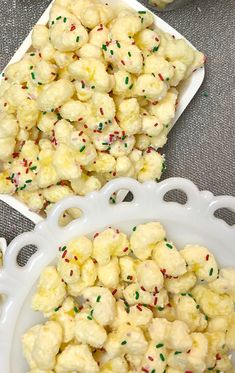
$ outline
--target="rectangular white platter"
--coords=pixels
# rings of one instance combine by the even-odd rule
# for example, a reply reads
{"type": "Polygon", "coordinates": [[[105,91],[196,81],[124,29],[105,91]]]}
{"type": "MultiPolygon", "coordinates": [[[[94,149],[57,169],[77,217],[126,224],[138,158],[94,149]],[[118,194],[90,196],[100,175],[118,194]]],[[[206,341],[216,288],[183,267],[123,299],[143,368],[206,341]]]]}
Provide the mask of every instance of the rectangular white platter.
{"type": "MultiPolygon", "coordinates": [[[[194,72],[181,86],[176,113],[173,124],[174,125],[195,95],[204,80],[205,72],[205,68],[203,67],[194,72]]],[[[148,11],[153,14],[155,25],[164,31],[173,35],[177,38],[184,38],[188,44],[189,44],[195,49],[193,45],[172,27],[145,7],[139,2],[135,0],[121,0],[123,1],[115,0],[105,0],[104,2],[117,6],[119,3],[124,5],[137,11],[148,11]]],[[[43,217],[36,213],[31,211],[26,205],[13,196],[0,194],[0,199],[29,219],[36,224],[37,223],[43,220],[43,217]]],[[[29,49],[31,46],[31,37],[32,31],[31,31],[14,55],[6,67],[10,64],[14,63],[20,60],[29,49]]],[[[53,1],[45,11],[36,24],[47,24],[49,19],[49,14],[53,1]]],[[[119,191],[118,200],[122,200],[126,196],[126,191],[119,191]]]]}

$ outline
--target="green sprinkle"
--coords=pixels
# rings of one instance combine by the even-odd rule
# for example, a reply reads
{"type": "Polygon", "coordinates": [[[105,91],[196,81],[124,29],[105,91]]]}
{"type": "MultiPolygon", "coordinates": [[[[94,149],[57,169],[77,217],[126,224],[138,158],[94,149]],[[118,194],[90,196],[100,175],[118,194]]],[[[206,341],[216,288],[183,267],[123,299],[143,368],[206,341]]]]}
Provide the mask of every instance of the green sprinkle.
{"type": "Polygon", "coordinates": [[[80,311],[78,309],[75,305],[74,310],[74,312],[77,313],[80,311]]]}
{"type": "Polygon", "coordinates": [[[30,167],[30,170],[33,171],[37,169],[37,166],[34,166],[30,167]]]}
{"type": "Polygon", "coordinates": [[[129,87],[130,91],[133,87],[133,84],[132,83],[129,87]]]}
{"type": "Polygon", "coordinates": [[[160,47],[156,46],[152,49],[152,52],[157,52],[159,48],[160,47]]]}
{"type": "Polygon", "coordinates": [[[138,300],[139,298],[139,292],[137,290],[135,293],[135,299],[138,300]]]}
{"type": "Polygon", "coordinates": [[[136,226],[134,226],[132,230],[135,231],[136,231],[136,226]]]}
{"type": "Polygon", "coordinates": [[[196,309],[199,309],[200,307],[201,306],[197,304],[196,307],[196,309]]]}
{"type": "Polygon", "coordinates": [[[102,48],[104,51],[107,51],[107,47],[105,43],[104,45],[103,43],[102,48]]]}
{"type": "Polygon", "coordinates": [[[154,369],[150,371],[152,372],[150,373],[155,373],[155,369],[154,369]]]}
{"type": "Polygon", "coordinates": [[[155,77],[157,76],[153,73],[151,74],[155,77]]]}
{"type": "Polygon", "coordinates": [[[162,343],[160,343],[155,346],[156,348],[160,348],[164,346],[164,344],[162,343]]]}
{"type": "Polygon", "coordinates": [[[193,297],[192,294],[188,292],[188,296],[191,297],[193,297]]]}
{"type": "Polygon", "coordinates": [[[34,81],[35,79],[35,75],[32,71],[31,76],[34,81]]]}
{"type": "Polygon", "coordinates": [[[171,249],[173,249],[173,246],[171,244],[167,243],[166,242],[166,246],[171,249]]]}
{"type": "Polygon", "coordinates": [[[68,246],[63,246],[61,249],[61,251],[65,251],[67,247],[68,246]]]}
{"type": "Polygon", "coordinates": [[[67,18],[65,17],[64,16],[63,22],[66,23],[67,22],[67,18]]]}
{"type": "Polygon", "coordinates": [[[160,311],[164,310],[164,307],[159,306],[159,307],[156,308],[160,311]]]}
{"type": "Polygon", "coordinates": [[[29,179],[24,182],[28,183],[31,183],[32,181],[32,179],[29,179]]]}
{"type": "Polygon", "coordinates": [[[139,14],[146,14],[146,11],[138,11],[139,14]]]}
{"type": "Polygon", "coordinates": [[[118,48],[121,48],[121,46],[119,42],[117,41],[116,40],[116,44],[118,48]]]}
{"type": "Polygon", "coordinates": [[[91,86],[91,89],[95,89],[95,86],[91,86]]]}
{"type": "Polygon", "coordinates": [[[99,295],[96,300],[97,304],[98,303],[100,302],[101,296],[99,295]]]}
{"type": "Polygon", "coordinates": [[[165,358],[163,354],[162,353],[159,355],[161,360],[164,361],[165,361],[165,358]]]}
{"type": "Polygon", "coordinates": [[[55,19],[58,20],[62,18],[63,17],[59,16],[55,19]]]}
{"type": "MultiPolygon", "coordinates": [[[[205,91],[201,94],[205,97],[208,97],[209,95],[210,94],[206,91],[205,91]]],[[[209,368],[208,367],[208,369],[209,369],[209,368]]]]}
{"type": "Polygon", "coordinates": [[[55,308],[54,311],[56,312],[62,307],[60,306],[59,306],[55,308]]]}
{"type": "Polygon", "coordinates": [[[42,85],[42,83],[40,82],[38,82],[38,85],[42,85]]]}
{"type": "Polygon", "coordinates": [[[183,353],[181,351],[177,351],[173,354],[177,355],[183,353]]]}
{"type": "Polygon", "coordinates": [[[88,321],[89,320],[92,320],[92,317],[91,316],[87,316],[88,321]]]}
{"type": "Polygon", "coordinates": [[[128,75],[125,79],[125,84],[127,85],[129,83],[129,79],[128,75]]]}
{"type": "Polygon", "coordinates": [[[141,22],[143,25],[144,20],[145,19],[141,17],[141,22]]]}
{"type": "Polygon", "coordinates": [[[39,161],[39,158],[38,155],[36,159],[39,161]]]}
{"type": "Polygon", "coordinates": [[[214,369],[213,367],[209,367],[209,368],[206,369],[210,371],[214,369]]]}
{"type": "Polygon", "coordinates": [[[127,341],[125,340],[121,342],[121,345],[126,345],[127,343],[127,341]]]}
{"type": "Polygon", "coordinates": [[[46,112],[41,113],[44,115],[45,115],[48,113],[46,112]]]}
{"type": "Polygon", "coordinates": [[[57,114],[57,119],[60,120],[63,118],[61,116],[58,112],[57,114]]]}
{"type": "Polygon", "coordinates": [[[51,24],[54,25],[55,22],[53,20],[51,24]]]}
{"type": "Polygon", "coordinates": [[[126,140],[124,139],[128,136],[125,135],[121,137],[122,140],[126,140]]]}
{"type": "Polygon", "coordinates": [[[35,56],[35,53],[30,53],[30,56],[35,56]]]}
{"type": "Polygon", "coordinates": [[[129,58],[130,57],[132,56],[132,55],[130,51],[128,53],[129,58]]]}
{"type": "Polygon", "coordinates": [[[124,302],[126,310],[126,311],[129,315],[130,309],[130,308],[129,304],[125,301],[124,302]]]}
{"type": "Polygon", "coordinates": [[[181,296],[186,296],[188,294],[184,293],[181,293],[181,296]]]}
{"type": "Polygon", "coordinates": [[[128,146],[126,142],[124,145],[127,149],[128,146]]]}
{"type": "Polygon", "coordinates": [[[209,319],[207,315],[205,315],[205,316],[206,321],[210,320],[209,319]]]}
{"type": "Polygon", "coordinates": [[[211,268],[209,272],[209,276],[212,276],[213,272],[213,268],[211,268]]]}
{"type": "Polygon", "coordinates": [[[30,66],[30,70],[34,69],[33,68],[33,66],[30,66]]]}
{"type": "Polygon", "coordinates": [[[114,51],[112,50],[110,50],[110,54],[113,55],[114,53],[114,51]]]}
{"type": "Polygon", "coordinates": [[[78,43],[80,39],[80,37],[78,35],[76,38],[76,42],[78,43]]]}
{"type": "Polygon", "coordinates": [[[83,152],[85,150],[86,146],[84,145],[80,150],[80,152],[83,152]]]}
{"type": "Polygon", "coordinates": [[[166,81],[169,81],[171,79],[168,77],[167,76],[166,81]]]}

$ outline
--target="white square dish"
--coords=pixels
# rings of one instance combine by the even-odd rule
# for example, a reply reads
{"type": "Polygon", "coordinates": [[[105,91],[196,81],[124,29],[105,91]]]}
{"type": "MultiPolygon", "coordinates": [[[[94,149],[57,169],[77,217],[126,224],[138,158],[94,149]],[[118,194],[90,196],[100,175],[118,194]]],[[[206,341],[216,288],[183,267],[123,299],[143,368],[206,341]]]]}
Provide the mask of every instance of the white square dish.
{"type": "Polygon", "coordinates": [[[128,234],[132,231],[133,227],[139,224],[150,221],[160,221],[167,231],[167,235],[179,249],[188,243],[206,246],[215,256],[220,267],[235,267],[235,248],[233,244],[235,237],[235,226],[231,227],[214,216],[214,212],[218,209],[226,207],[235,212],[235,198],[227,196],[214,197],[212,193],[205,191],[200,192],[194,184],[188,180],[180,178],[171,178],[158,183],[152,181],[141,184],[135,180],[127,178],[120,178],[110,182],[98,192],[94,192],[84,197],[69,197],[58,203],[50,212],[47,219],[38,224],[32,232],[24,233],[12,241],[8,248],[4,257],[4,268],[0,270],[0,293],[7,296],[0,315],[0,371],[6,373],[27,373],[27,367],[22,354],[21,341],[21,336],[30,327],[43,320],[42,316],[30,308],[31,298],[35,290],[36,283],[41,272],[47,265],[54,262],[58,254],[58,247],[65,244],[72,239],[82,234],[91,236],[109,226],[119,229],[128,234]],[[83,212],[83,216],[63,228],[58,226],[58,218],[62,212],[72,206],[80,208],[83,212]],[[17,265],[17,255],[23,247],[33,244],[39,249],[23,268],[17,265]],[[112,193],[121,189],[130,190],[134,196],[133,201],[120,203],[115,205],[109,203],[109,199],[112,193]],[[167,192],[177,189],[182,191],[188,196],[185,206],[175,202],[165,202],[164,197],[167,192]]]}
{"type": "MultiPolygon", "coordinates": [[[[188,105],[198,90],[202,83],[204,78],[205,72],[204,66],[197,70],[184,82],[181,85],[176,113],[173,124],[174,125],[188,105]]],[[[43,217],[36,213],[31,211],[26,205],[13,196],[5,195],[0,194],[0,199],[21,213],[35,223],[37,223],[43,219],[43,217]]],[[[160,18],[153,13],[152,14],[154,15],[155,23],[158,27],[164,31],[173,35],[177,38],[184,38],[195,50],[195,47],[178,32],[168,24],[160,18]]],[[[31,43],[31,37],[32,31],[31,31],[15,54],[7,66],[12,63],[14,63],[21,59],[26,52],[30,49],[31,43]]],[[[107,2],[116,6],[120,3],[132,8],[138,11],[150,11],[136,0],[132,0],[131,2],[128,0],[116,1],[118,0],[110,0],[107,2]]],[[[42,15],[37,24],[47,24],[49,18],[49,14],[52,4],[51,4],[42,15]]],[[[121,197],[119,196],[121,198],[126,194],[122,193],[121,197]]]]}

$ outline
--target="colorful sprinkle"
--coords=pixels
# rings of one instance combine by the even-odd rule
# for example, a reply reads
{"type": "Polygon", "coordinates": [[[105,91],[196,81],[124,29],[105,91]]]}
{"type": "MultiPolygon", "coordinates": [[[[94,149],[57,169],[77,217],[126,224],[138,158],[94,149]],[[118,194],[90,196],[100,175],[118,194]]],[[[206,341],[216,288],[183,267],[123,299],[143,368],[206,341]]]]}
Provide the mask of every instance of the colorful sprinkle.
{"type": "Polygon", "coordinates": [[[206,259],[207,262],[209,259],[209,254],[207,254],[205,259],[206,259]]]}
{"type": "Polygon", "coordinates": [[[78,35],[76,38],[76,42],[78,43],[80,39],[80,37],[78,35]]]}
{"type": "Polygon", "coordinates": [[[171,249],[173,249],[173,246],[171,244],[167,243],[166,242],[166,246],[171,249]]]}
{"type": "Polygon", "coordinates": [[[35,75],[32,71],[31,76],[34,81],[35,79],[35,75]]]}
{"type": "Polygon", "coordinates": [[[161,81],[164,81],[164,79],[161,73],[158,73],[158,75],[161,81]]]}
{"type": "Polygon", "coordinates": [[[99,295],[96,300],[97,304],[98,303],[100,302],[101,296],[99,295]]]}
{"type": "Polygon", "coordinates": [[[156,46],[152,49],[152,52],[157,52],[159,48],[160,47],[156,46]]]}
{"type": "Polygon", "coordinates": [[[173,354],[177,355],[183,353],[181,351],[177,351],[173,354]]]}
{"type": "Polygon", "coordinates": [[[134,226],[132,230],[135,231],[136,231],[136,228],[138,227],[134,226]]]}
{"type": "Polygon", "coordinates": [[[78,309],[75,305],[74,310],[74,312],[77,313],[80,311],[78,309]]]}
{"type": "Polygon", "coordinates": [[[161,360],[164,361],[165,361],[165,358],[163,354],[162,353],[159,355],[161,360]]]}
{"type": "Polygon", "coordinates": [[[131,57],[132,55],[130,51],[128,51],[128,56],[131,57]]]}
{"type": "Polygon", "coordinates": [[[212,276],[213,272],[213,268],[210,268],[209,275],[210,276],[212,276]]]}
{"type": "Polygon", "coordinates": [[[102,48],[104,51],[107,51],[107,47],[105,43],[104,45],[103,43],[102,48]]]}
{"type": "Polygon", "coordinates": [[[138,300],[139,298],[139,292],[137,290],[135,293],[135,299],[138,300]]]}
{"type": "Polygon", "coordinates": [[[127,341],[125,340],[121,342],[121,345],[126,345],[127,343],[127,341]]]}
{"type": "Polygon", "coordinates": [[[164,346],[164,344],[162,343],[160,343],[156,345],[156,348],[160,348],[164,346]]]}
{"type": "Polygon", "coordinates": [[[128,75],[125,79],[125,84],[127,85],[129,83],[129,79],[128,75]]]}
{"type": "Polygon", "coordinates": [[[121,46],[119,42],[117,41],[116,40],[116,44],[118,48],[121,48],[121,46]]]}
{"type": "Polygon", "coordinates": [[[84,145],[80,150],[80,152],[83,152],[85,150],[86,146],[84,145]]]}
{"type": "Polygon", "coordinates": [[[210,94],[206,91],[205,91],[201,94],[205,97],[208,97],[209,95],[210,94]]]}

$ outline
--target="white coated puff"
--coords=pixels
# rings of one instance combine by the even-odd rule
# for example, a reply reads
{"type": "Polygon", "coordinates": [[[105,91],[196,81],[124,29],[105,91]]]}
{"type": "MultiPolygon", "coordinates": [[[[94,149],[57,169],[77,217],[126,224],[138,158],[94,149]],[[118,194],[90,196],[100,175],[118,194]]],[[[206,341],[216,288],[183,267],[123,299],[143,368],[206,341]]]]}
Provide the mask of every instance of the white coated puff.
{"type": "Polygon", "coordinates": [[[149,258],[152,252],[154,245],[155,244],[164,239],[165,235],[165,231],[162,225],[158,222],[151,222],[142,225],[138,225],[138,227],[134,227],[133,232],[131,235],[130,240],[131,248],[136,257],[142,260],[149,258]]]}
{"type": "MultiPolygon", "coordinates": [[[[68,52],[75,51],[80,48],[87,43],[88,39],[88,34],[85,28],[78,21],[76,23],[69,19],[65,22],[61,19],[52,26],[50,30],[50,39],[53,47],[61,52],[68,52]]],[[[64,16],[64,21],[66,18],[64,16]]]]}
{"type": "Polygon", "coordinates": [[[46,44],[49,40],[49,30],[46,26],[42,25],[35,25],[33,29],[32,36],[32,45],[35,49],[39,49],[45,46],[46,44]]]}
{"type": "Polygon", "coordinates": [[[94,176],[89,176],[85,174],[82,174],[80,178],[72,180],[71,181],[71,186],[73,190],[76,194],[83,195],[85,195],[89,193],[94,191],[98,191],[101,187],[102,186],[99,180],[99,179],[94,176]]]}
{"type": "Polygon", "coordinates": [[[69,81],[65,79],[61,79],[54,82],[53,82],[46,86],[45,88],[40,94],[37,100],[38,106],[41,111],[49,112],[52,110],[54,110],[65,103],[66,102],[71,98],[74,92],[74,88],[73,84],[69,81]]]}
{"type": "Polygon", "coordinates": [[[55,368],[57,373],[66,373],[72,371],[79,371],[83,373],[98,373],[99,369],[97,364],[93,358],[88,346],[83,344],[78,345],[69,345],[58,355],[57,360],[56,366],[55,368]]]}
{"type": "Polygon", "coordinates": [[[162,173],[164,161],[164,156],[163,156],[159,153],[155,151],[151,148],[145,152],[143,158],[143,165],[139,172],[137,176],[139,181],[142,182],[153,179],[158,180],[160,179],[162,173]]]}
{"type": "Polygon", "coordinates": [[[138,102],[136,98],[132,98],[123,101],[119,104],[117,113],[117,117],[119,121],[119,126],[124,130],[127,135],[132,135],[136,134],[140,131],[141,127],[140,109],[139,106],[138,102]]]}
{"type": "Polygon", "coordinates": [[[152,254],[153,258],[158,264],[162,271],[167,275],[174,276],[178,276],[183,275],[187,271],[186,267],[186,263],[184,259],[177,250],[175,246],[170,242],[166,241],[162,241],[157,243],[155,247],[153,248],[153,252],[152,254]]]}
{"type": "Polygon", "coordinates": [[[42,325],[37,334],[34,343],[32,351],[32,357],[35,362],[37,366],[39,366],[43,369],[54,369],[56,362],[56,356],[59,351],[60,346],[62,342],[62,329],[58,322],[52,321],[48,321],[43,325],[42,325]]]}
{"type": "Polygon", "coordinates": [[[109,75],[106,71],[105,65],[101,61],[94,58],[83,57],[76,61],[70,64],[68,69],[71,76],[77,80],[84,81],[84,84],[90,86],[88,87],[93,87],[94,90],[100,92],[109,92],[111,88],[111,83],[109,75]]]}
{"type": "Polygon", "coordinates": [[[180,254],[185,260],[188,266],[187,269],[194,272],[199,280],[206,280],[208,283],[216,279],[218,274],[218,268],[213,254],[205,247],[197,245],[186,245],[180,252],[180,254]]]}
{"type": "Polygon", "coordinates": [[[37,290],[33,297],[32,302],[32,309],[40,311],[46,314],[51,313],[54,309],[61,305],[64,299],[66,294],[65,285],[61,281],[61,279],[57,271],[54,267],[50,266],[45,268],[41,274],[37,290]]]}
{"type": "Polygon", "coordinates": [[[99,234],[94,238],[93,245],[94,248],[93,253],[93,257],[97,260],[100,265],[104,265],[109,263],[111,255],[116,256],[123,256],[128,254],[130,249],[129,246],[129,242],[126,235],[110,228],[109,228],[99,234]]]}

